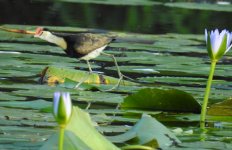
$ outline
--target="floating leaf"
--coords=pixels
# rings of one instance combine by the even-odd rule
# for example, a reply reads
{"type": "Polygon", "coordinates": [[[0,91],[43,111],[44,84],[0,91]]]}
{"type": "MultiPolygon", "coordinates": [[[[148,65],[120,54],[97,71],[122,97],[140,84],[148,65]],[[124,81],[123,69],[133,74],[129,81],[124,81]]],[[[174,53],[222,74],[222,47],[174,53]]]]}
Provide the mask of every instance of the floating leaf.
{"type": "MultiPolygon", "coordinates": [[[[60,84],[54,87],[38,84],[38,78],[37,74],[46,66],[58,66],[61,68],[83,68],[88,69],[86,63],[75,59],[67,57],[62,49],[45,41],[35,38],[30,35],[19,34],[0,31],[0,66],[1,70],[0,74],[1,102],[2,106],[0,110],[0,123],[1,121],[0,138],[1,143],[0,149],[38,149],[49,136],[54,133],[54,120],[51,113],[44,113],[40,110],[51,112],[51,108],[45,108],[34,100],[42,99],[48,101],[52,99],[52,93],[56,91],[69,91],[75,104],[85,107],[87,103],[91,103],[89,111],[93,120],[97,122],[99,126],[96,127],[99,131],[108,135],[114,135],[123,133],[129,130],[132,124],[138,122],[138,116],[145,112],[155,117],[160,121],[173,128],[181,127],[185,131],[193,128],[194,134],[190,136],[180,135],[178,137],[183,143],[183,149],[200,149],[205,148],[212,149],[221,143],[226,143],[227,147],[216,147],[219,149],[231,149],[231,129],[231,116],[214,116],[208,115],[207,119],[211,122],[215,120],[222,122],[222,129],[216,130],[210,126],[207,136],[215,145],[209,143],[207,148],[195,141],[199,141],[199,115],[190,113],[160,113],[152,109],[122,110],[115,109],[118,104],[122,102],[124,97],[129,93],[133,93],[146,86],[153,87],[159,87],[165,89],[175,88],[192,94],[200,103],[203,98],[208,71],[210,67],[203,35],[189,34],[159,34],[159,35],[116,32],[106,31],[106,32],[117,36],[116,42],[112,42],[105,50],[109,53],[114,54],[118,62],[122,72],[133,78],[140,77],[140,81],[150,83],[141,85],[129,86],[121,86],[113,92],[89,91],[83,91],[71,88],[75,84],[60,84]],[[129,118],[125,117],[128,113],[134,116],[129,118]]],[[[232,53],[228,53],[223,59],[219,61],[210,98],[210,104],[220,102],[227,97],[231,96],[232,87],[230,82],[231,78],[232,70],[230,65],[232,53]]],[[[104,67],[100,69],[106,73],[114,74],[116,69],[110,57],[99,56],[92,67],[98,69],[102,63],[104,67]]],[[[100,30],[74,27],[45,26],[52,31],[70,32],[74,33],[79,31],[84,32],[89,31],[98,32],[100,30]]],[[[37,26],[13,25],[6,25],[6,27],[34,31],[37,26]]],[[[96,87],[109,86],[113,85],[95,84],[96,87]]],[[[180,149],[180,147],[169,147],[166,149],[180,149]]],[[[82,87],[85,89],[92,89],[87,87],[82,87]]],[[[117,2],[112,0],[112,4],[117,2]]],[[[228,6],[219,6],[225,8],[228,6]]],[[[54,77],[54,81],[58,80],[54,77]]],[[[65,80],[70,78],[62,78],[65,80]]]]}
{"type": "Polygon", "coordinates": [[[232,116],[232,99],[228,99],[228,100],[211,105],[209,109],[208,108],[207,113],[208,115],[217,116],[232,116]]]}
{"type": "MultiPolygon", "coordinates": [[[[78,84],[80,82],[76,82],[67,78],[65,78],[63,84],[60,84],[61,87],[71,88],[75,88],[78,84]]],[[[91,84],[83,83],[77,87],[79,88],[77,89],[82,90],[99,90],[99,87],[98,87],[91,84]]]]}
{"type": "Polygon", "coordinates": [[[5,101],[6,99],[7,101],[14,100],[12,101],[17,100],[26,100],[26,98],[25,97],[15,96],[10,93],[4,92],[0,92],[1,95],[0,100],[0,101],[3,100],[5,101]]]}
{"type": "Polygon", "coordinates": [[[142,118],[128,131],[125,133],[120,135],[108,137],[111,141],[120,143],[128,141],[134,139],[132,138],[136,138],[137,139],[135,143],[132,144],[141,144],[150,146],[154,148],[164,148],[172,145],[176,143],[180,143],[180,140],[163,125],[155,119],[148,115],[144,114],[143,114],[142,118]]]}
{"type": "Polygon", "coordinates": [[[205,85],[206,81],[206,79],[198,77],[177,77],[163,76],[159,77],[155,76],[153,77],[146,77],[140,78],[140,81],[151,83],[158,83],[169,84],[178,85],[176,86],[181,85],[189,85],[193,86],[194,85],[196,86],[205,85]]]}
{"type": "MultiPolygon", "coordinates": [[[[119,79],[107,76],[94,73],[91,73],[84,71],[70,69],[53,67],[54,66],[49,66],[51,67],[47,67],[43,72],[44,72],[44,76],[40,77],[43,79],[47,79],[47,81],[49,84],[59,83],[63,83],[65,78],[78,82],[80,82],[84,81],[84,83],[101,84],[117,84],[118,80],[119,79]]],[[[137,84],[129,81],[124,81],[123,84],[126,85],[135,85],[137,84]]]]}
{"type": "Polygon", "coordinates": [[[24,109],[14,108],[8,108],[0,107],[0,113],[2,116],[0,117],[2,125],[9,126],[15,125],[20,126],[18,125],[23,125],[23,121],[25,124],[25,121],[32,122],[33,122],[35,126],[41,122],[45,122],[45,123],[49,124],[54,120],[52,115],[50,112],[49,114],[45,113],[41,113],[40,111],[36,110],[31,110],[23,108],[24,109]],[[8,119],[8,123],[7,121],[8,119]]]}
{"type": "Polygon", "coordinates": [[[222,11],[231,12],[232,10],[232,6],[231,4],[227,5],[210,4],[208,3],[201,3],[185,2],[174,2],[170,3],[165,3],[165,6],[174,7],[184,8],[189,9],[194,9],[207,10],[222,11]]]}
{"type": "Polygon", "coordinates": [[[141,0],[143,1],[139,0],[117,0],[119,1],[109,0],[100,1],[92,0],[84,0],[86,1],[80,0],[60,0],[58,1],[67,2],[83,3],[103,4],[110,5],[153,5],[162,4],[158,2],[154,2],[149,0],[141,0]]]}
{"type": "MultiPolygon", "coordinates": [[[[180,145],[183,149],[194,150],[198,149],[205,150],[211,149],[222,150],[230,150],[232,148],[231,143],[223,143],[219,141],[218,142],[212,141],[206,141],[202,142],[198,141],[193,142],[189,141],[191,142],[181,143],[180,145]]],[[[174,149],[170,149],[173,150],[177,150],[177,148],[172,148],[174,149]]]]}
{"type": "Polygon", "coordinates": [[[51,106],[51,102],[50,102],[43,100],[35,100],[33,101],[23,101],[25,102],[19,101],[13,101],[7,102],[9,101],[1,102],[0,101],[0,106],[10,107],[15,108],[21,108],[36,109],[44,109],[48,107],[50,104],[51,106]]]}
{"type": "Polygon", "coordinates": [[[168,90],[154,89],[150,88],[146,88],[139,91],[125,98],[123,103],[121,104],[121,108],[124,109],[138,109],[151,110],[155,110],[179,112],[190,112],[199,113],[201,108],[200,104],[189,94],[183,91],[178,90],[174,89],[168,90]]]}

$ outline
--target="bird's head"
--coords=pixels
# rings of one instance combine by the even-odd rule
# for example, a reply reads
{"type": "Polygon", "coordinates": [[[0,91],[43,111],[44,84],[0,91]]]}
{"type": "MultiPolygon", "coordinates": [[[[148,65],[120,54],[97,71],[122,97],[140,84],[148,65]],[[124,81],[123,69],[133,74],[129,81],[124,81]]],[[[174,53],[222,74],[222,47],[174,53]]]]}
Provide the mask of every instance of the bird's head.
{"type": "Polygon", "coordinates": [[[41,38],[39,39],[45,40],[51,43],[53,43],[59,46],[64,49],[68,48],[67,47],[67,44],[65,40],[61,37],[59,37],[53,34],[45,28],[39,27],[38,27],[35,32],[35,33],[34,37],[41,38]]]}
{"type": "Polygon", "coordinates": [[[34,38],[35,37],[37,37],[45,40],[51,35],[51,31],[50,33],[47,29],[40,27],[38,27],[35,32],[34,38]]]}

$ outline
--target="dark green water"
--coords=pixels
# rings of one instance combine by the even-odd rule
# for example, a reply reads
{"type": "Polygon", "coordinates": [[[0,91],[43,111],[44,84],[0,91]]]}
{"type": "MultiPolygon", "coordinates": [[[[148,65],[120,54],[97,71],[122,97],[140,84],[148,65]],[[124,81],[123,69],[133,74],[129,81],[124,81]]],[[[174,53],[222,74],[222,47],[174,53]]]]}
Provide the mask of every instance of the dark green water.
{"type": "Polygon", "coordinates": [[[36,25],[40,25],[69,26],[76,27],[95,28],[119,31],[134,32],[154,34],[173,33],[178,33],[185,34],[189,33],[198,34],[202,34],[205,28],[211,29],[213,28],[228,29],[232,29],[232,21],[230,12],[224,12],[204,10],[196,10],[177,8],[167,7],[162,5],[142,6],[114,5],[108,5],[62,2],[54,2],[46,1],[44,2],[32,0],[19,0],[21,1],[13,0],[0,0],[0,24],[13,24],[36,25]]]}

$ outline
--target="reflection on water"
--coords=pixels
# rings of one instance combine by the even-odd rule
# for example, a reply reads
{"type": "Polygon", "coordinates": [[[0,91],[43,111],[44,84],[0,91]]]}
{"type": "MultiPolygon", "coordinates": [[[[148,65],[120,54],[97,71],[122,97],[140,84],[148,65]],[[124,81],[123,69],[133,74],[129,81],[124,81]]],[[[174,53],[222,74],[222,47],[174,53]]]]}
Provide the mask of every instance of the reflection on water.
{"type": "Polygon", "coordinates": [[[200,10],[194,10],[166,7],[161,5],[147,6],[123,6],[91,4],[79,3],[46,2],[32,1],[25,0],[21,1],[16,1],[0,1],[0,20],[1,24],[16,24],[39,25],[74,26],[81,27],[105,29],[109,30],[124,31],[156,34],[173,32],[178,33],[189,33],[202,34],[205,28],[225,28],[230,29],[232,28],[232,24],[231,16],[231,12],[220,12],[200,10]]]}

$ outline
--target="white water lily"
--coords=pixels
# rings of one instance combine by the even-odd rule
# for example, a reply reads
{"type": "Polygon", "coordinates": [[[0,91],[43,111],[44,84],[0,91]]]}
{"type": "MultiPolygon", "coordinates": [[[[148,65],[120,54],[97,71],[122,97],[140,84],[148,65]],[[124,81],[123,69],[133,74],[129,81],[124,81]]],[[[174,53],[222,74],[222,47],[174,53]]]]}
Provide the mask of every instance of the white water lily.
{"type": "Polygon", "coordinates": [[[209,32],[205,29],[205,34],[207,49],[209,55],[211,59],[211,65],[209,75],[207,82],[204,98],[201,111],[200,122],[200,126],[203,130],[205,127],[205,122],[206,118],[207,106],[209,98],[210,91],[213,78],[216,65],[217,61],[227,52],[231,49],[232,45],[232,33],[226,30],[222,30],[221,34],[220,32],[219,34],[219,30],[217,29],[213,31],[209,32]]]}
{"type": "Polygon", "coordinates": [[[211,59],[216,61],[221,58],[224,54],[230,50],[232,46],[232,33],[226,30],[225,29],[221,31],[221,33],[220,34],[218,29],[213,30],[210,32],[207,31],[207,29],[205,29],[205,34],[206,42],[208,53],[211,59]]]}
{"type": "Polygon", "coordinates": [[[71,117],[72,111],[72,104],[70,96],[71,95],[67,92],[56,92],[54,93],[53,108],[53,113],[55,118],[59,125],[64,126],[68,123],[71,117]]]}

